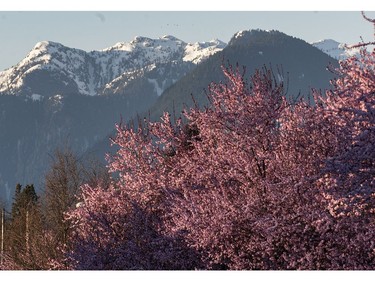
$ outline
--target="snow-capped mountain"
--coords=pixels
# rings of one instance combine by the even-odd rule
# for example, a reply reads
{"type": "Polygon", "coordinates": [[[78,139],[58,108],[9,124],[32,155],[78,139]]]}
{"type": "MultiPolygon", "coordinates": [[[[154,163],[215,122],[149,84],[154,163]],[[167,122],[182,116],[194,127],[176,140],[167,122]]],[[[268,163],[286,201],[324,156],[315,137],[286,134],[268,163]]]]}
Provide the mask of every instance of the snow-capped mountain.
{"type": "Polygon", "coordinates": [[[115,124],[124,119],[126,123],[137,115],[147,111],[165,90],[206,60],[209,56],[222,50],[227,45],[219,40],[190,44],[171,36],[166,36],[156,39],[137,36],[130,42],[118,43],[109,48],[90,52],[68,47],[56,42],[46,41],[37,43],[22,61],[16,65],[0,73],[0,153],[2,161],[0,159],[0,203],[3,198],[9,203],[13,194],[13,188],[17,182],[32,182],[37,186],[42,186],[43,178],[54,150],[67,144],[78,154],[85,153],[90,154],[89,150],[99,139],[107,139],[115,124]]]}
{"type": "Polygon", "coordinates": [[[324,39],[326,40],[321,40],[316,42],[310,43],[314,46],[330,56],[338,60],[343,60],[349,57],[359,55],[359,48],[348,48],[343,44],[331,39],[324,39]]]}
{"type": "MultiPolygon", "coordinates": [[[[137,36],[130,42],[125,42],[118,43],[111,47],[98,51],[86,52],[82,50],[67,47],[59,43],[48,41],[38,42],[24,59],[15,66],[0,73],[0,94],[15,94],[34,98],[54,96],[58,94],[68,95],[74,93],[89,95],[98,95],[112,92],[112,88],[119,80],[126,84],[140,77],[140,73],[146,74],[158,67],[160,74],[165,73],[164,68],[170,68],[170,65],[179,65],[182,70],[171,73],[171,81],[179,79],[178,74],[185,74],[195,65],[201,62],[211,55],[223,49],[227,45],[219,40],[190,44],[169,35],[156,39],[137,36]]],[[[148,78],[149,82],[154,85],[155,91],[158,95],[171,84],[166,81],[158,81],[160,77],[148,78]]],[[[115,87],[114,92],[118,92],[115,87]]]]}

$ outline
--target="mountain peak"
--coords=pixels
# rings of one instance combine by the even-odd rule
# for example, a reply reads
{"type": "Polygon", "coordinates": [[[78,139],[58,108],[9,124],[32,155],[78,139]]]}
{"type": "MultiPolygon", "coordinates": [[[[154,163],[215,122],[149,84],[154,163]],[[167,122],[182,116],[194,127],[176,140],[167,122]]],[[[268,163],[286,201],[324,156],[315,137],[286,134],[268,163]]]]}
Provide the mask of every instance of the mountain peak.
{"type": "Polygon", "coordinates": [[[256,29],[243,30],[239,31],[233,35],[233,38],[238,38],[251,35],[261,34],[265,34],[280,33],[279,31],[273,30],[263,30],[258,28],[256,29]]]}
{"type": "Polygon", "coordinates": [[[338,44],[336,45],[340,44],[340,43],[332,39],[321,39],[323,40],[319,40],[315,42],[310,43],[313,45],[316,44],[338,44]]]}
{"type": "Polygon", "coordinates": [[[351,49],[346,47],[346,45],[342,43],[340,43],[332,39],[325,39],[314,42],[310,44],[319,49],[328,55],[338,60],[343,60],[351,56],[354,56],[359,55],[359,48],[353,48],[351,49]]]}
{"type": "Polygon", "coordinates": [[[61,48],[66,48],[66,46],[65,46],[60,43],[52,41],[40,41],[34,46],[33,50],[47,51],[50,52],[54,50],[55,49],[57,50],[61,48]]]}
{"type": "Polygon", "coordinates": [[[141,36],[135,36],[133,40],[130,42],[131,44],[138,43],[148,42],[153,41],[152,39],[147,37],[141,36]]]}
{"type": "Polygon", "coordinates": [[[220,48],[225,48],[227,44],[227,43],[224,42],[216,38],[211,40],[208,43],[208,44],[213,45],[215,45],[220,48]]]}
{"type": "Polygon", "coordinates": [[[243,37],[249,34],[251,34],[252,30],[243,30],[239,31],[233,35],[232,40],[233,38],[235,39],[243,37]]]}
{"type": "Polygon", "coordinates": [[[170,41],[181,42],[185,43],[183,41],[171,35],[165,35],[159,38],[155,39],[153,39],[148,37],[140,36],[135,36],[133,40],[129,43],[132,44],[136,44],[149,43],[161,41],[170,41]]]}
{"type": "Polygon", "coordinates": [[[270,39],[275,40],[275,36],[283,36],[281,35],[287,36],[287,35],[278,31],[274,30],[249,29],[251,30],[243,30],[239,31],[233,35],[228,44],[229,45],[233,45],[250,44],[255,42],[258,43],[262,43],[262,42],[270,40],[270,39]]]}
{"type": "Polygon", "coordinates": [[[199,63],[211,55],[215,53],[220,51],[225,48],[227,44],[217,39],[215,39],[208,42],[197,42],[192,44],[190,43],[186,45],[185,50],[183,61],[189,61],[195,64],[199,63]]]}
{"type": "Polygon", "coordinates": [[[174,36],[170,35],[165,35],[160,38],[162,39],[167,39],[173,41],[182,41],[174,36]]]}

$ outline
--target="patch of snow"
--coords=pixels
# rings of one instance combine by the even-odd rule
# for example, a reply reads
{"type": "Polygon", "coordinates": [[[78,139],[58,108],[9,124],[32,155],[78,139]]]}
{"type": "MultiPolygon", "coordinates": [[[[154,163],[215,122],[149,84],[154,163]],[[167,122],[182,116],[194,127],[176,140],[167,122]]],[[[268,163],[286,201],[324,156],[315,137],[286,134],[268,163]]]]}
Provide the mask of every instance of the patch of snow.
{"type": "Polygon", "coordinates": [[[55,100],[59,100],[59,101],[63,99],[63,97],[61,95],[57,94],[58,95],[54,95],[53,97],[55,100]]]}
{"type": "Polygon", "coordinates": [[[337,41],[330,39],[326,39],[324,40],[320,40],[316,42],[312,42],[311,44],[333,58],[337,59],[338,60],[344,60],[352,56],[358,56],[361,49],[357,48],[347,48],[345,44],[337,42],[337,41]]]}
{"type": "Polygon", "coordinates": [[[149,79],[148,77],[148,82],[153,84],[154,85],[154,89],[155,89],[158,96],[162,96],[161,95],[163,92],[163,90],[159,85],[156,79],[149,79]]]}
{"type": "Polygon", "coordinates": [[[246,30],[242,30],[238,32],[234,35],[234,38],[239,38],[243,36],[247,31],[246,30]]]}
{"type": "Polygon", "coordinates": [[[31,97],[32,100],[35,101],[40,101],[42,98],[42,96],[38,94],[32,94],[31,97]]]}
{"type": "Polygon", "coordinates": [[[226,45],[225,43],[221,41],[216,39],[217,40],[212,40],[208,42],[199,42],[192,44],[187,44],[185,48],[185,52],[184,54],[183,61],[189,61],[195,64],[198,64],[212,55],[223,50],[224,49],[226,45]]]}
{"type": "MultiPolygon", "coordinates": [[[[59,94],[56,94],[56,95],[49,97],[49,99],[51,102],[52,107],[54,108],[53,112],[56,113],[62,109],[63,103],[63,96],[59,94]]],[[[60,129],[59,127],[57,132],[60,138],[61,128],[60,129]]],[[[46,138],[49,139],[49,137],[46,138]]]]}

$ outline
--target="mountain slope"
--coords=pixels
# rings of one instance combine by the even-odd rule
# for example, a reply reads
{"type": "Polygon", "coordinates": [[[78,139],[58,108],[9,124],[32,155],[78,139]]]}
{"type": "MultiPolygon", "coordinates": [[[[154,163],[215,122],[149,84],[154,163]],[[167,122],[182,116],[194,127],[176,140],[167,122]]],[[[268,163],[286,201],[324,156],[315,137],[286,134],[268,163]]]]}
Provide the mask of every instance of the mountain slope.
{"type": "Polygon", "coordinates": [[[241,67],[245,65],[247,77],[251,75],[255,69],[259,69],[265,66],[272,68],[279,83],[282,79],[287,85],[288,89],[287,96],[292,99],[299,97],[311,98],[311,88],[325,89],[330,87],[329,81],[334,75],[325,69],[330,63],[338,67],[337,61],[313,46],[300,39],[294,38],[283,33],[276,31],[248,30],[236,33],[222,52],[214,54],[177,82],[167,89],[150,110],[156,120],[161,115],[163,111],[171,111],[174,106],[176,112],[180,112],[185,104],[190,107],[193,103],[191,95],[194,95],[195,100],[202,106],[206,104],[207,100],[204,92],[212,81],[218,82],[224,79],[221,68],[222,64],[226,65],[230,64],[234,66],[237,64],[241,67]]]}

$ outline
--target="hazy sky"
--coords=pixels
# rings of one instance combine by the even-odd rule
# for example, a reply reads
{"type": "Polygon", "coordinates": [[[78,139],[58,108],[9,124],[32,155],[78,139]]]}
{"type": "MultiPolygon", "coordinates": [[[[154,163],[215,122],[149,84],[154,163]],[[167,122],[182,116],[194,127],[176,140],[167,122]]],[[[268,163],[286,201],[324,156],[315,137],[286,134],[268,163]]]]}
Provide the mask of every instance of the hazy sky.
{"type": "MultiPolygon", "coordinates": [[[[99,11],[24,11],[20,12],[12,11],[0,11],[0,71],[17,64],[20,60],[24,58],[37,42],[45,40],[57,41],[67,46],[88,51],[102,49],[113,45],[118,42],[128,42],[138,35],[153,38],[157,38],[167,34],[172,35],[186,42],[208,41],[217,38],[227,43],[236,31],[259,28],[264,29],[275,29],[310,42],[328,38],[347,43],[355,43],[360,41],[360,35],[366,40],[373,40],[373,26],[364,20],[359,11],[354,12],[344,11],[335,12],[311,11],[300,12],[270,11],[265,12],[247,11],[239,11],[235,12],[223,11],[210,12],[206,11],[193,12],[181,11],[120,12],[120,11],[105,12],[99,11]]],[[[367,12],[368,17],[375,18],[375,12],[367,12]]]]}

